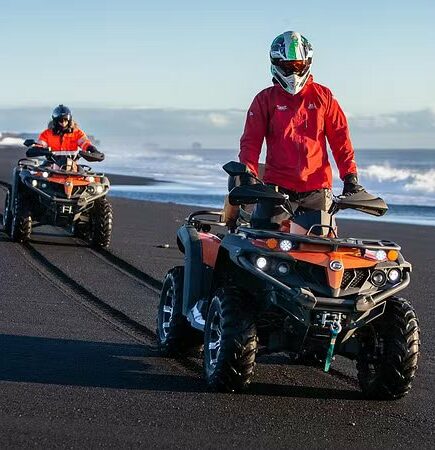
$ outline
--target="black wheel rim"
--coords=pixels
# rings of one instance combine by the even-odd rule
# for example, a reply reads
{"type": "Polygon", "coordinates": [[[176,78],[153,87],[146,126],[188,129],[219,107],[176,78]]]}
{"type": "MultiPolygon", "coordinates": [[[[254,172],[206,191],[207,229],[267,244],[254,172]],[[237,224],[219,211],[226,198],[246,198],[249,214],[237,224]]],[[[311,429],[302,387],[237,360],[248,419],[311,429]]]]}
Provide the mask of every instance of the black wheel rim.
{"type": "Polygon", "coordinates": [[[207,348],[205,349],[208,353],[208,362],[212,372],[215,368],[218,360],[221,347],[222,327],[222,319],[220,313],[216,308],[210,321],[209,338],[207,348]]]}
{"type": "Polygon", "coordinates": [[[376,374],[380,366],[383,359],[384,351],[384,347],[385,343],[383,338],[379,335],[373,325],[369,324],[369,331],[368,335],[364,341],[365,353],[364,358],[366,362],[368,370],[376,374]]]}
{"type": "Polygon", "coordinates": [[[161,327],[162,337],[164,340],[168,336],[173,316],[174,310],[175,297],[174,282],[171,276],[171,283],[165,293],[162,308],[162,314],[161,327]]]}
{"type": "Polygon", "coordinates": [[[8,219],[9,211],[9,195],[10,197],[9,190],[6,195],[5,202],[4,212],[3,217],[3,227],[6,227],[8,219]]]}

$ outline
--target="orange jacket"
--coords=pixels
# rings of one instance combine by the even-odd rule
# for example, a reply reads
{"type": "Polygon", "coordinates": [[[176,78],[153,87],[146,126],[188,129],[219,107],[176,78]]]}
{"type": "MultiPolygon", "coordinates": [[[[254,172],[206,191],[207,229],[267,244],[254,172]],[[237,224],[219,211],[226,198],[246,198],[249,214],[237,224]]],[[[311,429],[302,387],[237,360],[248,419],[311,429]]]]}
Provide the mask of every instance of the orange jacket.
{"type": "Polygon", "coordinates": [[[327,152],[326,140],[328,140],[342,180],[348,173],[357,173],[353,147],[350,138],[346,117],[329,89],[312,81],[311,76],[302,91],[295,95],[288,94],[280,85],[275,85],[260,92],[254,99],[247,115],[244,133],[241,138],[239,158],[256,174],[258,173],[258,162],[263,142],[266,138],[267,149],[264,181],[297,192],[303,192],[332,187],[332,175],[327,152]]]}
{"type": "Polygon", "coordinates": [[[88,147],[92,144],[86,135],[81,129],[77,128],[73,128],[72,132],[63,134],[55,134],[51,128],[48,128],[40,134],[37,143],[44,147],[50,147],[52,151],[59,151],[63,150],[76,151],[79,146],[82,150],[86,151],[88,147]]]}

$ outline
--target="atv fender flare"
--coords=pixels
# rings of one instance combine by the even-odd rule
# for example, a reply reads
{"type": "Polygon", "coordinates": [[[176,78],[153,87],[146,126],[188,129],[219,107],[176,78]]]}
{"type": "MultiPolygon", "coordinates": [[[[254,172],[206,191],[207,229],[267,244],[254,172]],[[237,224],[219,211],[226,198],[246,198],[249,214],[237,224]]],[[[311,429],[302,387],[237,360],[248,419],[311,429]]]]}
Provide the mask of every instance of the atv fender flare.
{"type": "Polygon", "coordinates": [[[12,172],[12,182],[10,188],[10,205],[12,213],[15,214],[15,202],[14,200],[18,192],[19,188],[19,184],[22,183],[21,179],[20,174],[22,171],[22,169],[18,167],[15,167],[12,172]]]}
{"type": "Polygon", "coordinates": [[[207,297],[210,292],[213,274],[213,268],[206,265],[202,259],[202,254],[201,241],[197,231],[194,226],[188,224],[181,227],[177,233],[177,245],[184,254],[185,263],[183,295],[183,305],[182,312],[184,316],[187,316],[191,310],[198,301],[207,297]]]}

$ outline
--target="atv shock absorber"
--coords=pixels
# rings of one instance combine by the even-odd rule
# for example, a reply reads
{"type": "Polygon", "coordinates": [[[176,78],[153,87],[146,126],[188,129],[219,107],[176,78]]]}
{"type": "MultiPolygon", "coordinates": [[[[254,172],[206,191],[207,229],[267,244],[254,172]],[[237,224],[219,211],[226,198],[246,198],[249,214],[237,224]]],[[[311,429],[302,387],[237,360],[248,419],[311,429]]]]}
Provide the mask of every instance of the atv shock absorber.
{"type": "Polygon", "coordinates": [[[341,332],[342,328],[340,321],[336,320],[337,321],[332,322],[330,326],[330,330],[331,336],[330,344],[328,349],[326,359],[325,361],[324,372],[328,372],[333,358],[335,344],[337,336],[340,332],[341,332]]]}

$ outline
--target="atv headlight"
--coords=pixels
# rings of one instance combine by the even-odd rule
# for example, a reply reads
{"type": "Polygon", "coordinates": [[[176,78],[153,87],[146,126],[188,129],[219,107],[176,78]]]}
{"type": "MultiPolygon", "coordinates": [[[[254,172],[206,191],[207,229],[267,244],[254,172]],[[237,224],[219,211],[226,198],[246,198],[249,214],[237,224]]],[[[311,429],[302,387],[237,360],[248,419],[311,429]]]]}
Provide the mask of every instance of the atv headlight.
{"type": "Polygon", "coordinates": [[[401,277],[401,273],[400,270],[396,269],[391,269],[388,273],[388,280],[392,283],[397,283],[401,277]]]}
{"type": "Polygon", "coordinates": [[[383,261],[387,259],[387,253],[383,250],[374,250],[366,249],[364,255],[365,257],[370,259],[379,261],[383,261]]]}
{"type": "Polygon", "coordinates": [[[265,270],[268,264],[268,262],[266,258],[262,256],[261,256],[256,259],[256,266],[261,270],[265,270]]]}
{"type": "Polygon", "coordinates": [[[104,189],[102,185],[98,185],[97,187],[96,185],[96,190],[97,194],[101,194],[102,193],[104,189]]]}
{"type": "Polygon", "coordinates": [[[386,283],[387,279],[387,278],[384,272],[379,270],[375,270],[372,275],[371,278],[371,283],[377,287],[380,287],[384,285],[386,283]]]}
{"type": "Polygon", "coordinates": [[[47,186],[47,184],[46,183],[42,183],[41,186],[41,188],[45,189],[47,186]]]}
{"type": "Polygon", "coordinates": [[[91,194],[95,194],[96,190],[94,186],[93,185],[89,185],[87,188],[87,191],[91,194]]]}
{"type": "Polygon", "coordinates": [[[48,178],[49,174],[48,172],[44,171],[42,174],[42,175],[44,178],[48,178]]]}
{"type": "Polygon", "coordinates": [[[86,180],[92,183],[96,180],[95,179],[93,176],[89,176],[85,178],[87,179],[86,180]]]}
{"type": "Polygon", "coordinates": [[[38,183],[37,180],[32,180],[31,184],[32,184],[33,187],[37,187],[38,183]]]}
{"type": "Polygon", "coordinates": [[[289,240],[282,240],[281,242],[280,240],[279,246],[281,250],[286,252],[290,251],[293,247],[293,245],[291,241],[289,240]]]}
{"type": "Polygon", "coordinates": [[[281,263],[277,266],[277,270],[280,275],[286,275],[289,271],[289,265],[286,263],[281,263]]]}

